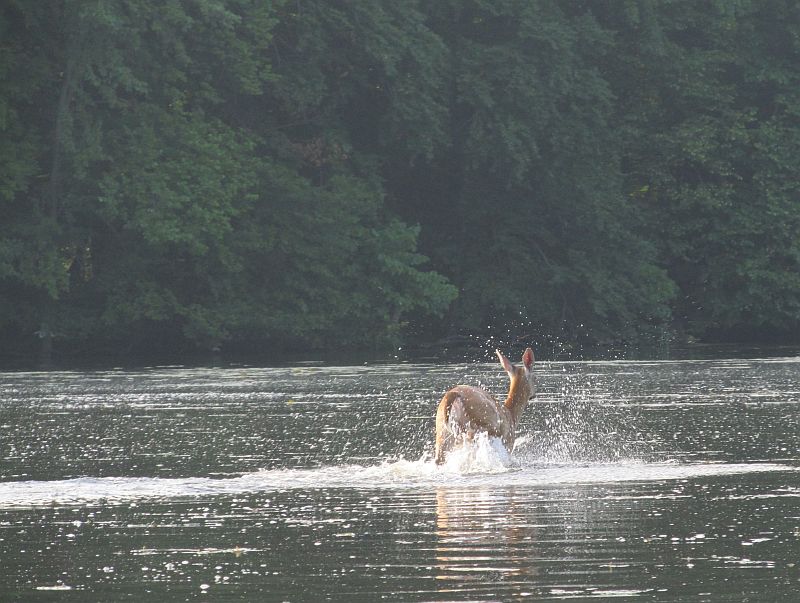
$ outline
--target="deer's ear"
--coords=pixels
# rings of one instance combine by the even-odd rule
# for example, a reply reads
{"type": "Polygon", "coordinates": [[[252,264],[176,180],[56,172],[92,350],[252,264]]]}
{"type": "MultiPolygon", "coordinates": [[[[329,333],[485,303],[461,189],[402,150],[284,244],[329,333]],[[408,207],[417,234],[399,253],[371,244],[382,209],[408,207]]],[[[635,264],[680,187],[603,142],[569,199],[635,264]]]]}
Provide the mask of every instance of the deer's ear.
{"type": "Polygon", "coordinates": [[[496,352],[502,366],[509,376],[510,377],[514,377],[514,367],[512,363],[505,357],[499,349],[497,349],[496,352]]]}
{"type": "Polygon", "coordinates": [[[526,369],[526,370],[530,371],[534,362],[534,356],[533,352],[531,348],[527,348],[523,354],[522,361],[526,369]]]}

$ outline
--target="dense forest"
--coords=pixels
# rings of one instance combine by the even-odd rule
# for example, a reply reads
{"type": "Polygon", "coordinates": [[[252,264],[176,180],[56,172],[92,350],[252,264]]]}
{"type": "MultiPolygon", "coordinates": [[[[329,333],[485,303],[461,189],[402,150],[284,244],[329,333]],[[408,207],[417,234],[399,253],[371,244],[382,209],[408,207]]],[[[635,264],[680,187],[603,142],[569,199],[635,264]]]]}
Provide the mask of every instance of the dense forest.
{"type": "Polygon", "coordinates": [[[0,338],[5,359],[53,350],[64,356],[201,351],[257,351],[370,349],[494,332],[577,346],[610,346],[668,339],[800,342],[800,4],[793,0],[154,0],[5,0],[0,11],[0,338]]]}

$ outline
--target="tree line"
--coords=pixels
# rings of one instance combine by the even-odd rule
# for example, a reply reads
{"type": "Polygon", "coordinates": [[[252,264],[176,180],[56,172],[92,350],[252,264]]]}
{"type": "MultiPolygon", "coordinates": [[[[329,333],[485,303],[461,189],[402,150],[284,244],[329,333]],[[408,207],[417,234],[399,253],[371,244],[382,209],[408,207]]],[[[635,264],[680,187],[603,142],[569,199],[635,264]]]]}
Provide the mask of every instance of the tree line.
{"type": "Polygon", "coordinates": [[[499,330],[597,346],[676,337],[715,340],[800,340],[800,6],[791,0],[403,0],[9,0],[0,11],[0,340],[8,356],[51,347],[64,354],[203,349],[282,350],[365,348],[499,330]]]}

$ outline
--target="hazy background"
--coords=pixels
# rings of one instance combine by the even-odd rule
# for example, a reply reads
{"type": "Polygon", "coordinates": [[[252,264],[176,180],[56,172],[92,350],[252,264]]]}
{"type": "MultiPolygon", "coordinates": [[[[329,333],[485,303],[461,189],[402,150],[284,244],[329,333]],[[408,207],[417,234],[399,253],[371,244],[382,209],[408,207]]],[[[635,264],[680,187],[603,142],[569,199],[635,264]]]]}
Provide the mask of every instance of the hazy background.
{"type": "Polygon", "coordinates": [[[0,10],[0,364],[55,354],[56,358],[178,356],[214,350],[227,354],[393,349],[500,333],[499,339],[548,341],[552,351],[662,348],[673,341],[800,343],[800,5],[793,1],[540,1],[122,0],[9,1],[0,10]]]}

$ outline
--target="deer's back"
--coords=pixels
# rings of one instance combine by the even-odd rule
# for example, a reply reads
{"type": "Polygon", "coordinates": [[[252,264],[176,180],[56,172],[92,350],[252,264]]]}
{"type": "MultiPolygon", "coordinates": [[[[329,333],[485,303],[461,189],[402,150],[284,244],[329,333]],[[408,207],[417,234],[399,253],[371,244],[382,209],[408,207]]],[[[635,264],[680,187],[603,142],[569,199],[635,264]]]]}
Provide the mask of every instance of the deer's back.
{"type": "Polygon", "coordinates": [[[451,423],[456,426],[476,430],[485,431],[493,436],[505,437],[511,427],[507,410],[496,401],[488,392],[473,386],[460,385],[453,388],[446,393],[440,403],[437,413],[437,426],[442,422],[451,423]]]}

